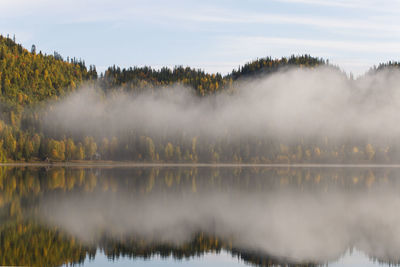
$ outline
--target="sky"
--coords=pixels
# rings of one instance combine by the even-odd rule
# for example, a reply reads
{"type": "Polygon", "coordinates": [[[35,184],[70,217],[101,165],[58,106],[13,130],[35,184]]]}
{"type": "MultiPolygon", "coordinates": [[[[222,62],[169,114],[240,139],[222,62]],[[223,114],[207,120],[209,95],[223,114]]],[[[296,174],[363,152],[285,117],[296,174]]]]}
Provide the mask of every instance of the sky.
{"type": "Polygon", "coordinates": [[[400,59],[400,0],[210,0],[130,0],[0,0],[0,33],[4,35],[16,36],[16,41],[29,49],[33,44],[44,53],[50,54],[56,51],[65,57],[75,57],[84,59],[87,65],[94,64],[100,72],[115,64],[122,67],[139,66],[151,66],[155,68],[180,65],[203,69],[208,72],[228,73],[238,66],[255,59],[269,56],[276,57],[305,54],[324,58],[348,72],[358,75],[362,74],[375,64],[400,59]]]}

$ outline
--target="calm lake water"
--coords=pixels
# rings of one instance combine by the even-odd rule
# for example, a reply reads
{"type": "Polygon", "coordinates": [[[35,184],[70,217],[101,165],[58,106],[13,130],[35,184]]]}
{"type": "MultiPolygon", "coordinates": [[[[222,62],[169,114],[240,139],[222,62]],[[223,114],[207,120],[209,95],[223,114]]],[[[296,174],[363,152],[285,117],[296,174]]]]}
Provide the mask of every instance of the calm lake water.
{"type": "Polygon", "coordinates": [[[327,167],[198,167],[194,166],[180,167],[19,167],[0,167],[0,265],[65,266],[269,266],[368,266],[396,265],[400,263],[400,168],[380,167],[347,167],[343,166],[327,167]]]}

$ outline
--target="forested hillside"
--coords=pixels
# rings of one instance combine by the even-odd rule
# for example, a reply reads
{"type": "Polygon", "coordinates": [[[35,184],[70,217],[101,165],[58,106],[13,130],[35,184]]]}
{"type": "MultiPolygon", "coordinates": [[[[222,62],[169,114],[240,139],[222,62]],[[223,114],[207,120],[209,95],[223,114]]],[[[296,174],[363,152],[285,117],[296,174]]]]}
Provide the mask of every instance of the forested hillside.
{"type": "Polygon", "coordinates": [[[90,66],[88,71],[84,61],[73,58],[65,60],[56,52],[52,55],[46,55],[41,52],[36,51],[36,47],[33,45],[30,51],[24,48],[9,37],[0,36],[0,87],[1,91],[0,102],[1,117],[0,126],[0,157],[2,161],[11,160],[30,160],[32,154],[37,154],[40,141],[43,137],[41,132],[34,133],[25,129],[22,132],[21,123],[25,118],[34,117],[39,120],[38,114],[31,112],[31,108],[43,104],[47,101],[53,99],[55,100],[69,92],[74,90],[84,81],[97,79],[97,73],[94,66],[90,66]]]}
{"type": "Polygon", "coordinates": [[[67,92],[74,89],[84,80],[97,78],[96,70],[94,66],[90,66],[89,72],[85,65],[84,61],[75,59],[64,61],[60,55],[55,52],[54,55],[44,55],[40,52],[37,53],[35,45],[33,45],[30,52],[9,38],[0,36],[0,75],[1,101],[13,104],[30,104],[57,96],[61,96],[67,92]]]}
{"type": "MultiPolygon", "coordinates": [[[[72,58],[63,59],[60,54],[46,55],[39,51],[33,46],[29,51],[8,37],[0,36],[0,87],[1,91],[0,102],[1,115],[0,128],[0,161],[28,161],[35,160],[44,161],[95,160],[123,160],[153,162],[225,162],[248,163],[355,162],[396,162],[399,149],[383,144],[372,144],[365,140],[342,142],[324,137],[305,139],[301,136],[289,142],[282,139],[265,137],[233,139],[228,131],[225,136],[211,140],[203,138],[198,134],[188,134],[181,132],[172,137],[165,135],[155,135],[147,131],[126,131],[121,134],[112,136],[102,135],[101,130],[95,134],[83,135],[74,135],[60,128],[48,130],[43,127],[45,115],[53,112],[53,106],[83,84],[89,85],[102,94],[105,102],[113,92],[122,91],[134,95],[173,85],[181,85],[192,88],[199,98],[208,97],[223,91],[233,92],[237,82],[256,77],[262,77],[286,68],[294,67],[312,69],[319,66],[325,66],[339,72],[339,68],[333,66],[323,59],[312,57],[308,55],[277,59],[263,58],[252,61],[224,76],[218,73],[210,74],[201,70],[178,66],[172,69],[164,67],[158,70],[148,67],[135,67],[124,69],[114,66],[108,68],[104,74],[98,75],[94,65],[87,68],[83,60],[72,58]]],[[[371,71],[400,66],[395,61],[375,67],[371,71]]]]}
{"type": "Polygon", "coordinates": [[[269,74],[285,68],[293,66],[310,68],[327,65],[326,61],[322,59],[312,57],[307,54],[302,56],[291,56],[290,58],[272,59],[271,57],[263,58],[247,63],[243,66],[233,70],[230,74],[223,76],[219,73],[213,74],[206,73],[202,70],[198,69],[193,69],[189,67],[177,66],[172,69],[166,67],[156,70],[149,67],[136,67],[125,69],[121,69],[115,66],[109,67],[105,72],[104,77],[101,77],[102,86],[107,89],[112,88],[122,88],[133,91],[145,88],[153,88],[159,86],[166,86],[174,84],[179,84],[192,87],[196,90],[198,94],[203,96],[220,90],[231,89],[234,81],[243,78],[253,77],[259,75],[269,74]]]}
{"type": "Polygon", "coordinates": [[[235,80],[245,77],[253,77],[259,75],[269,74],[285,68],[293,66],[302,68],[300,67],[312,68],[325,65],[330,65],[324,59],[312,57],[310,55],[296,56],[293,55],[289,58],[274,59],[270,57],[258,59],[254,61],[247,63],[243,66],[238,68],[238,70],[233,70],[231,74],[227,76],[235,80]]]}
{"type": "Polygon", "coordinates": [[[232,79],[225,77],[218,73],[216,74],[208,74],[201,70],[197,70],[187,67],[177,66],[172,69],[165,67],[159,70],[152,69],[151,67],[136,67],[121,70],[119,67],[111,66],[105,72],[104,77],[101,78],[101,84],[105,89],[122,88],[129,91],[143,91],[141,90],[162,86],[167,86],[175,84],[179,84],[192,87],[197,91],[199,95],[206,95],[228,87],[232,85],[232,79]]]}

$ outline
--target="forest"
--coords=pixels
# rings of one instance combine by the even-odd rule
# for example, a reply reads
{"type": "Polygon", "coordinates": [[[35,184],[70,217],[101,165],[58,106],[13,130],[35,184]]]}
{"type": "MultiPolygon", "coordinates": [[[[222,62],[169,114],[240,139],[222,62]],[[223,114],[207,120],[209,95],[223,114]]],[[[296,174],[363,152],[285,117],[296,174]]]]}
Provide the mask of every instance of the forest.
{"type": "MultiPolygon", "coordinates": [[[[89,160],[94,161],[176,162],[191,163],[218,163],[222,162],[237,163],[398,163],[400,148],[391,142],[381,143],[368,140],[338,140],[323,136],[307,139],[302,136],[290,141],[269,136],[243,137],[238,140],[230,138],[231,133],[212,139],[203,138],[200,134],[177,132],[173,137],[166,135],[155,135],[145,129],[141,131],[125,131],[117,135],[95,134],[73,134],[61,128],[49,129],[45,127],[46,114],[52,113],[53,107],[62,100],[83,86],[91,86],[105,98],[120,92],[135,96],[178,85],[190,88],[200,100],[217,96],[222,92],[234,95],[238,84],[248,79],[263,77],[292,67],[310,69],[322,66],[341,72],[339,68],[332,65],[326,60],[308,55],[291,56],[287,58],[274,59],[270,57],[260,58],[243,65],[226,75],[207,73],[203,70],[180,66],[169,68],[154,69],[150,67],[141,67],[121,68],[114,65],[106,69],[104,73],[98,74],[94,64],[87,67],[84,60],[69,57],[65,59],[57,52],[51,55],[44,54],[33,45],[29,51],[10,37],[0,36],[0,120],[0,162],[24,162],[37,161],[56,162],[89,160]]],[[[399,68],[399,62],[388,62],[372,68],[368,72],[378,72],[385,69],[399,68]]]]}

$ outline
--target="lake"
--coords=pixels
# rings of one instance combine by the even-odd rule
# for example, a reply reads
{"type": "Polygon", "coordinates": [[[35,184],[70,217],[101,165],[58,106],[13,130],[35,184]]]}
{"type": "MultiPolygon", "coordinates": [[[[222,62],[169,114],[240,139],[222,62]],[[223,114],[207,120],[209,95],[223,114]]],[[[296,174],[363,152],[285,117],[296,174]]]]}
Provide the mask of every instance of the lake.
{"type": "Polygon", "coordinates": [[[400,169],[396,166],[224,166],[193,165],[189,166],[22,166],[0,166],[0,265],[61,266],[226,266],[332,266],[370,266],[395,265],[400,263],[400,169]]]}

